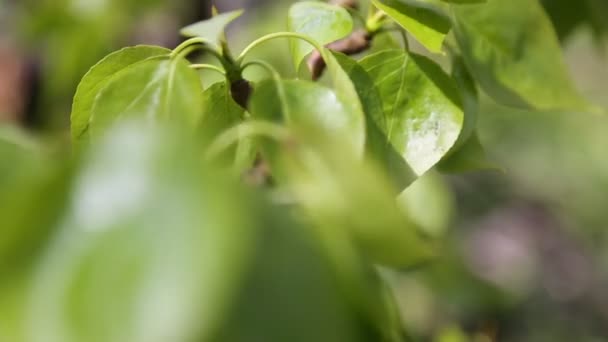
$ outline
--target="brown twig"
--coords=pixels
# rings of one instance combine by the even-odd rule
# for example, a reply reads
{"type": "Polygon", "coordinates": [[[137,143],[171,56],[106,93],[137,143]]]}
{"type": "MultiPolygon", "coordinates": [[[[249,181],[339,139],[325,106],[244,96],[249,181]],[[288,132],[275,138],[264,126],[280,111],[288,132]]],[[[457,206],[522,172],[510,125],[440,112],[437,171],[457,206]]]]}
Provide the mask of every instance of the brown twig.
{"type": "Polygon", "coordinates": [[[358,1],[356,0],[333,0],[329,1],[330,4],[337,5],[342,7],[349,8],[357,9],[359,6],[358,1]]]}
{"type": "MultiPolygon", "coordinates": [[[[371,40],[372,37],[368,31],[364,29],[358,29],[351,33],[348,37],[326,45],[328,49],[346,54],[347,55],[353,55],[369,49],[371,40]]],[[[312,80],[317,80],[322,74],[326,66],[325,62],[318,51],[314,51],[308,59],[307,64],[312,76],[312,80]]]]}

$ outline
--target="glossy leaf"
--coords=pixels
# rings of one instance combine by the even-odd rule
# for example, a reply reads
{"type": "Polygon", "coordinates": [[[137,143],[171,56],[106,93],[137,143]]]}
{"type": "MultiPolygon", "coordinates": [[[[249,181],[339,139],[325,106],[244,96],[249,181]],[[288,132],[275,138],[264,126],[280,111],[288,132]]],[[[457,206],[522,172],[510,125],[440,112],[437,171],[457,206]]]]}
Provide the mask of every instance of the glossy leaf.
{"type": "Polygon", "coordinates": [[[247,191],[199,164],[198,157],[192,146],[156,127],[142,131],[140,123],[129,122],[112,129],[94,148],[76,177],[69,214],[62,221],[60,230],[46,249],[32,279],[30,302],[24,326],[31,341],[129,341],[206,340],[221,322],[223,314],[240,283],[243,270],[250,253],[255,211],[249,211],[247,191]]]}
{"type": "MultiPolygon", "coordinates": [[[[361,135],[361,124],[359,116],[351,112],[346,104],[340,100],[333,90],[312,82],[297,80],[268,80],[257,85],[250,102],[250,110],[253,117],[257,119],[279,122],[284,122],[292,129],[308,144],[332,146],[338,150],[342,147],[352,150],[358,150],[364,139],[361,135]]],[[[348,149],[342,151],[348,154],[348,149]]]]}
{"type": "Polygon", "coordinates": [[[415,180],[418,177],[401,156],[390,143],[384,133],[380,130],[380,126],[385,127],[385,122],[382,98],[372,79],[363,68],[355,60],[335,51],[333,55],[342,68],[350,77],[360,99],[364,109],[366,121],[366,151],[368,158],[377,162],[384,170],[395,186],[397,194],[401,191],[415,180]]]}
{"type": "MultiPolygon", "coordinates": [[[[288,26],[289,31],[300,33],[309,36],[322,45],[330,43],[345,37],[350,34],[353,28],[353,22],[351,17],[347,10],[342,7],[314,1],[305,1],[296,3],[289,9],[288,26]]],[[[298,68],[305,56],[312,52],[313,48],[309,43],[298,40],[290,40],[291,51],[295,67],[298,68]]]]}
{"type": "Polygon", "coordinates": [[[226,27],[231,23],[242,15],[244,11],[242,10],[232,11],[218,14],[209,19],[192,24],[181,29],[180,34],[187,37],[199,37],[208,40],[209,42],[218,44],[224,35],[226,27]]]}
{"type": "Polygon", "coordinates": [[[448,18],[434,6],[425,1],[411,0],[371,0],[374,5],[384,12],[415,37],[417,41],[430,51],[436,53],[441,53],[444,40],[451,27],[449,18],[448,18]]]}
{"type": "Polygon", "coordinates": [[[569,77],[557,38],[550,21],[537,0],[514,0],[510,1],[490,0],[485,4],[475,5],[453,5],[454,32],[462,53],[469,68],[486,93],[501,104],[525,108],[533,108],[543,110],[557,109],[572,110],[588,109],[569,77]]]}
{"type": "Polygon", "coordinates": [[[383,120],[377,123],[392,145],[405,159],[417,175],[422,175],[443,158],[456,142],[463,127],[464,117],[461,101],[455,82],[448,76],[433,62],[423,57],[397,50],[388,50],[363,58],[360,63],[370,75],[379,91],[383,102],[383,120]]]}
{"type": "Polygon", "coordinates": [[[133,65],[114,76],[100,92],[95,101],[90,121],[90,133],[93,138],[99,137],[110,126],[117,120],[131,119],[135,117],[146,118],[145,123],[153,123],[165,121],[179,123],[186,127],[194,127],[200,119],[202,104],[202,88],[197,72],[189,67],[186,61],[182,59],[154,58],[133,65]]]}
{"type": "Polygon", "coordinates": [[[284,122],[294,135],[295,141],[263,142],[262,147],[263,156],[271,165],[272,173],[277,179],[305,210],[321,229],[341,229],[344,234],[352,234],[361,250],[376,262],[404,267],[413,265],[432,256],[434,252],[431,243],[421,238],[416,226],[400,211],[394,198],[394,189],[374,167],[360,161],[356,155],[341,147],[351,145],[348,124],[349,114],[330,89],[305,81],[264,81],[257,86],[250,103],[250,109],[254,119],[284,122]],[[381,216],[369,216],[369,212],[382,212],[381,216]]]}
{"type": "Polygon", "coordinates": [[[89,137],[89,128],[92,109],[96,98],[99,93],[108,83],[115,74],[136,63],[146,59],[170,54],[170,50],[164,48],[152,46],[136,46],[126,48],[110,54],[90,69],[80,82],[73,101],[71,116],[71,131],[73,141],[79,143],[88,141],[89,137]]]}

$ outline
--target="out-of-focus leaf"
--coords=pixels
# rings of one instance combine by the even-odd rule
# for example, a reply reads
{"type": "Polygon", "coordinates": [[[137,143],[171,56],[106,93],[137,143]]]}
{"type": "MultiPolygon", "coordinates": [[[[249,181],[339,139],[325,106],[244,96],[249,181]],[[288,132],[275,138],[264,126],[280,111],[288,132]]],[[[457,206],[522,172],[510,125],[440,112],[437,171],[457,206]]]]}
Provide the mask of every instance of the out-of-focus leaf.
{"type": "Polygon", "coordinates": [[[474,134],[466,141],[453,153],[448,156],[438,164],[438,170],[445,173],[460,173],[483,170],[500,170],[501,168],[493,162],[489,161],[485,151],[476,133],[474,134]]]}
{"type": "Polygon", "coordinates": [[[90,133],[92,138],[97,138],[110,126],[116,121],[120,120],[137,118],[145,118],[144,123],[171,122],[182,124],[186,128],[194,127],[200,119],[202,108],[202,87],[197,73],[189,67],[186,61],[182,59],[153,58],[135,64],[116,74],[99,93],[94,103],[90,120],[90,133]]]}
{"type": "Polygon", "coordinates": [[[382,97],[384,117],[382,121],[376,122],[393,146],[405,159],[417,175],[422,175],[440,161],[456,142],[462,128],[464,117],[461,101],[455,82],[444,73],[439,66],[424,57],[413,54],[409,55],[399,50],[387,50],[364,58],[360,62],[373,80],[382,97]]]}
{"type": "MultiPolygon", "coordinates": [[[[295,3],[289,10],[288,27],[290,31],[308,35],[320,44],[323,45],[336,41],[350,34],[353,28],[353,23],[350,15],[347,10],[342,7],[314,1],[304,1],[295,3]]],[[[290,40],[291,50],[296,70],[306,55],[313,51],[313,47],[309,43],[298,40],[290,40]]]]}
{"type": "Polygon", "coordinates": [[[441,1],[449,3],[459,4],[463,4],[480,3],[484,3],[488,1],[486,0],[441,0],[441,1]]]}
{"type": "Polygon", "coordinates": [[[251,251],[251,240],[256,220],[245,190],[205,167],[201,167],[195,148],[157,128],[142,130],[139,123],[128,122],[115,127],[96,145],[76,178],[69,214],[63,220],[59,232],[49,244],[33,276],[25,329],[30,341],[60,342],[79,341],[169,341],[207,340],[211,331],[217,329],[231,298],[241,282],[242,273],[251,251]]]}
{"type": "Polygon", "coordinates": [[[425,1],[411,0],[372,0],[373,4],[389,16],[410,33],[426,48],[430,51],[436,53],[441,53],[444,40],[451,27],[449,18],[446,16],[434,6],[425,1]]]}
{"type": "Polygon", "coordinates": [[[111,54],[106,57],[90,69],[80,82],[73,101],[71,117],[71,128],[72,138],[74,142],[87,142],[89,133],[88,131],[90,123],[92,109],[96,98],[99,93],[108,83],[115,74],[128,67],[136,63],[146,59],[170,54],[170,50],[164,48],[152,46],[136,46],[126,48],[111,54]]]}
{"type": "Polygon", "coordinates": [[[0,215],[1,219],[0,240],[0,282],[7,281],[6,277],[10,276],[12,272],[25,270],[48,237],[54,225],[61,215],[65,202],[67,183],[67,167],[61,163],[37,151],[25,149],[10,142],[6,142],[0,139],[0,215]]]}
{"type": "Polygon", "coordinates": [[[587,25],[591,27],[596,37],[601,38],[608,33],[608,24],[605,17],[608,12],[608,2],[604,0],[584,0],[577,2],[575,9],[571,1],[567,0],[544,0],[542,3],[556,30],[558,36],[562,42],[571,35],[578,27],[587,25]]]}
{"type": "Polygon", "coordinates": [[[0,133],[0,218],[0,291],[0,341],[26,341],[22,325],[22,319],[27,302],[26,298],[27,282],[32,266],[42,252],[46,243],[50,238],[57,223],[62,217],[66,204],[69,170],[62,157],[48,155],[37,149],[30,139],[15,131],[9,134],[0,133]]]}
{"type": "Polygon", "coordinates": [[[433,242],[424,238],[418,227],[397,204],[394,194],[394,188],[383,176],[373,164],[357,162],[344,155],[333,154],[325,155],[303,149],[285,152],[280,155],[290,178],[287,187],[304,209],[306,213],[320,229],[330,231],[325,233],[332,237],[331,231],[340,230],[350,235],[362,254],[375,263],[400,267],[409,267],[431,258],[435,253],[435,247],[433,242]]]}
{"type": "Polygon", "coordinates": [[[434,238],[442,237],[448,228],[454,212],[454,200],[453,195],[444,180],[436,173],[430,172],[421,177],[403,192],[398,198],[399,203],[403,206],[410,217],[425,233],[434,238]]]}
{"type": "MultiPolygon", "coordinates": [[[[360,323],[362,313],[357,311],[355,300],[349,296],[349,292],[361,285],[348,280],[344,284],[340,278],[341,273],[349,272],[351,265],[336,264],[330,261],[309,227],[301,225],[288,216],[283,208],[277,208],[267,220],[258,240],[257,252],[253,257],[247,277],[240,285],[242,290],[231,309],[228,319],[213,340],[228,342],[251,341],[365,341],[365,337],[373,334],[360,323]],[[338,269],[339,265],[345,268],[338,269]]],[[[356,281],[367,281],[363,277],[356,281]]],[[[357,295],[369,295],[358,292],[357,295]]]]}
{"type": "Polygon", "coordinates": [[[464,120],[462,130],[452,150],[453,151],[459,148],[470,139],[477,126],[479,110],[479,97],[475,81],[466,66],[462,58],[460,56],[453,58],[452,69],[452,77],[456,82],[462,102],[464,113],[464,120]]]}
{"type": "Polygon", "coordinates": [[[482,87],[493,99],[502,104],[524,108],[533,108],[543,110],[557,109],[568,110],[586,110],[590,109],[569,78],[556,35],[550,21],[537,0],[489,0],[486,4],[472,5],[453,5],[452,15],[455,35],[468,67],[482,87]]]}
{"type": "Polygon", "coordinates": [[[185,27],[180,31],[183,36],[190,37],[200,37],[210,41],[210,42],[218,44],[224,35],[226,27],[232,22],[238,18],[243,14],[243,10],[237,10],[235,11],[227,12],[216,15],[209,19],[198,22],[185,27]]]}
{"type": "Polygon", "coordinates": [[[337,97],[345,106],[350,115],[352,122],[352,131],[351,133],[354,138],[354,148],[356,156],[363,155],[365,143],[366,138],[365,115],[362,103],[357,90],[351,79],[347,73],[342,67],[332,52],[328,49],[323,49],[323,57],[327,66],[327,72],[331,79],[333,88],[337,97]]]}

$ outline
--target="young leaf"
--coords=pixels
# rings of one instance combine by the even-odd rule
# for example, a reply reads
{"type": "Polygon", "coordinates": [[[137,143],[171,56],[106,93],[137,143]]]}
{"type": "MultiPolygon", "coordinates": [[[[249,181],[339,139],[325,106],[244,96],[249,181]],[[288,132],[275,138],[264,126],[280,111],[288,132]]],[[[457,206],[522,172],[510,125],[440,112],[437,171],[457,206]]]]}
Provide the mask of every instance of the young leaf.
{"type": "Polygon", "coordinates": [[[371,77],[379,91],[383,101],[383,120],[377,123],[392,145],[405,159],[417,175],[422,175],[442,159],[455,143],[459,136],[463,126],[464,114],[460,97],[455,82],[441,70],[437,64],[423,57],[397,50],[389,50],[365,57],[360,63],[371,77]]]}
{"type": "Polygon", "coordinates": [[[416,0],[372,0],[373,4],[389,16],[410,33],[426,48],[431,52],[436,53],[442,53],[443,42],[451,27],[449,19],[441,13],[438,9],[427,2],[416,0]]]}
{"type": "MultiPolygon", "coordinates": [[[[290,7],[288,21],[288,29],[293,32],[304,34],[309,36],[322,45],[330,43],[345,37],[350,34],[353,28],[353,22],[351,17],[347,10],[342,7],[314,1],[297,2],[290,7]]],[[[313,47],[308,43],[297,40],[290,40],[291,49],[294,65],[297,69],[306,55],[313,51],[313,47]]]]}
{"type": "Polygon", "coordinates": [[[501,104],[524,108],[531,108],[543,110],[585,110],[589,107],[575,88],[568,75],[558,40],[550,21],[537,0],[489,0],[487,4],[473,5],[452,5],[455,36],[469,68],[487,94],[501,104]]]}
{"type": "Polygon", "coordinates": [[[404,267],[413,265],[433,255],[432,243],[421,238],[417,229],[397,206],[394,196],[395,190],[373,166],[361,161],[356,154],[347,152],[352,140],[358,141],[357,137],[352,138],[352,131],[349,127],[350,115],[331,90],[314,83],[303,81],[268,81],[258,84],[249,105],[254,119],[284,122],[294,134],[295,142],[262,143],[262,151],[265,158],[271,165],[272,174],[304,208],[306,212],[322,230],[342,229],[343,234],[352,235],[363,252],[376,262],[404,267]],[[369,212],[383,212],[378,216],[369,216],[369,212]]]}
{"type": "Polygon", "coordinates": [[[149,46],[137,46],[126,48],[111,54],[106,57],[90,69],[88,73],[82,79],[77,89],[73,102],[71,116],[71,131],[73,142],[87,142],[89,138],[89,128],[91,113],[95,99],[102,88],[103,89],[114,75],[124,69],[136,63],[146,59],[170,54],[170,50],[161,47],[149,46]]]}
{"type": "Polygon", "coordinates": [[[146,122],[169,121],[177,122],[189,127],[194,127],[200,118],[202,105],[202,88],[197,72],[189,67],[186,61],[182,59],[154,58],[133,65],[116,74],[100,92],[95,101],[90,120],[90,133],[93,138],[97,137],[116,121],[136,117],[146,118],[146,122]]]}
{"type": "Polygon", "coordinates": [[[368,157],[373,160],[384,169],[387,175],[394,185],[396,189],[396,193],[400,193],[401,191],[415,180],[418,177],[401,156],[390,143],[385,134],[381,131],[379,127],[386,127],[382,100],[379,92],[374,84],[373,80],[367,73],[363,67],[358,64],[355,60],[341,53],[334,52],[333,55],[342,68],[349,76],[352,82],[355,87],[364,109],[366,122],[366,152],[368,157]]]}
{"type": "MultiPolygon", "coordinates": [[[[203,92],[202,105],[203,110],[200,122],[198,125],[201,135],[203,144],[207,147],[223,132],[232,127],[242,122],[245,117],[245,110],[233,100],[227,85],[225,82],[219,82],[212,85],[203,92]]],[[[236,148],[225,154],[228,161],[233,161],[236,153],[236,148]]]]}
{"type": "Polygon", "coordinates": [[[201,37],[213,43],[219,43],[223,36],[226,28],[229,24],[238,18],[243,14],[244,10],[237,10],[235,11],[227,12],[216,15],[209,19],[198,22],[182,28],[180,32],[183,36],[190,37],[201,37]]]}
{"type": "Polygon", "coordinates": [[[312,82],[297,80],[267,80],[257,85],[250,102],[250,110],[253,118],[278,122],[284,122],[309,144],[317,144],[321,147],[325,144],[336,145],[341,147],[352,148],[361,144],[361,138],[359,132],[359,118],[351,113],[343,102],[339,100],[335,92],[328,88],[312,82]]]}

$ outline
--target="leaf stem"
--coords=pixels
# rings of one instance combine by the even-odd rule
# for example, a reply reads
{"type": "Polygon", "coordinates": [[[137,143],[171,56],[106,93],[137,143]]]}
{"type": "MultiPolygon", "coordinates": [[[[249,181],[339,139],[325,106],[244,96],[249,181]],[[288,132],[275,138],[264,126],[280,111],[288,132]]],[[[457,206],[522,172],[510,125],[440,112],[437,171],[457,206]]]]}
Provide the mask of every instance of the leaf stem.
{"type": "Polygon", "coordinates": [[[211,160],[215,158],[234,144],[243,139],[255,136],[264,136],[277,141],[284,141],[290,139],[290,134],[287,128],[270,122],[256,120],[244,122],[225,131],[221,134],[212,142],[207,151],[205,157],[207,160],[211,160]]]}
{"type": "Polygon", "coordinates": [[[366,22],[365,27],[370,34],[374,34],[375,33],[382,28],[384,22],[387,17],[386,13],[380,10],[371,15],[370,16],[366,22]]]}
{"type": "Polygon", "coordinates": [[[195,38],[192,38],[185,41],[179,45],[171,52],[170,57],[173,58],[177,58],[179,55],[184,57],[190,53],[196,50],[201,50],[209,53],[216,57],[218,60],[223,61],[224,58],[221,53],[209,40],[199,37],[195,38]]]}
{"type": "Polygon", "coordinates": [[[310,44],[323,55],[324,48],[312,38],[306,35],[298,33],[292,32],[277,32],[262,37],[254,41],[241,52],[236,61],[236,63],[240,65],[248,54],[255,48],[260,45],[268,41],[279,38],[290,38],[299,39],[307,42],[310,44]]]}
{"type": "Polygon", "coordinates": [[[209,64],[191,64],[190,67],[197,70],[209,70],[214,71],[221,74],[221,75],[226,76],[226,74],[225,70],[217,66],[209,64]]]}
{"type": "Polygon", "coordinates": [[[275,81],[280,81],[281,77],[280,73],[270,64],[264,61],[260,60],[253,60],[246,63],[241,67],[243,71],[247,68],[251,66],[259,66],[269,72],[275,81]]]}

